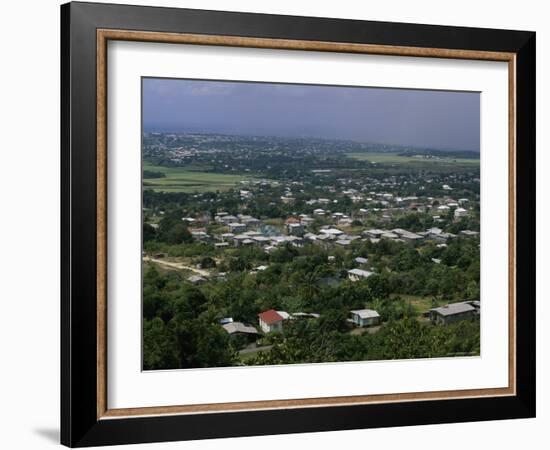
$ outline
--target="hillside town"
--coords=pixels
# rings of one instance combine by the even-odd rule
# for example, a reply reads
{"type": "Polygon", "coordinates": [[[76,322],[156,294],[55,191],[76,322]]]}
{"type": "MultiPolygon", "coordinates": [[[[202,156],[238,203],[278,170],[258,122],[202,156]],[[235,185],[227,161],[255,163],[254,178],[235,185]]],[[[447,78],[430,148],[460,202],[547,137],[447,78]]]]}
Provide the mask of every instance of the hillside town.
{"type": "Polygon", "coordinates": [[[144,160],[148,162],[143,180],[144,345],[153,355],[147,359],[150,368],[283,363],[410,357],[384,348],[386,335],[402,327],[405,334],[430,330],[431,340],[410,351],[412,356],[479,355],[479,160],[475,156],[434,151],[319,140],[203,135],[145,134],[144,139],[144,160]],[[191,338],[199,347],[202,338],[219,347],[213,356],[192,358],[175,348],[173,359],[159,361],[153,354],[159,348],[179,341],[176,323],[184,320],[201,329],[204,336],[191,338]],[[316,347],[320,332],[346,343],[346,348],[307,356],[307,345],[316,347]],[[193,181],[202,171],[209,174],[208,185],[193,181]],[[453,347],[436,345],[452,337],[453,347]],[[228,174],[241,174],[228,185],[228,174]],[[467,337],[465,327],[475,331],[467,337]]]}

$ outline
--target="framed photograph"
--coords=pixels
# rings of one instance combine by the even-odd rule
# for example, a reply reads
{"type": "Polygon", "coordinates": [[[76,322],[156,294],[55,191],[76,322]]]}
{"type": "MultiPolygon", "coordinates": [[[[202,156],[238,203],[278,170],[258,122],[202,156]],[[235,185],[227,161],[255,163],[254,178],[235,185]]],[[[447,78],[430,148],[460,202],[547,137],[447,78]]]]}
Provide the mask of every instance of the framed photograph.
{"type": "Polygon", "coordinates": [[[531,32],[70,2],[61,7],[62,110],[62,318],[61,441],[71,447],[535,417],[535,33],[531,32]]]}

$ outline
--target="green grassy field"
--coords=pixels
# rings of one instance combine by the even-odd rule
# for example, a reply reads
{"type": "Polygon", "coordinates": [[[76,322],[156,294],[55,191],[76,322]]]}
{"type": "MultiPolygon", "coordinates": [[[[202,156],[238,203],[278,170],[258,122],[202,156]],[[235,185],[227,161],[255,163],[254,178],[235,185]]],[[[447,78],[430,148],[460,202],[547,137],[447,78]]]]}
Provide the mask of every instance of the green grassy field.
{"type": "Polygon", "coordinates": [[[250,180],[251,177],[244,175],[235,175],[194,171],[187,168],[179,167],[170,167],[156,166],[144,161],[143,170],[165,173],[166,177],[162,178],[143,179],[143,188],[161,192],[195,192],[220,191],[227,190],[236,186],[243,180],[250,180]]]}
{"type": "Polygon", "coordinates": [[[430,309],[435,306],[440,306],[448,303],[447,301],[441,300],[436,301],[436,305],[432,305],[432,297],[416,296],[414,295],[396,294],[391,295],[392,298],[399,297],[406,302],[411,304],[418,314],[421,314],[428,311],[430,309]]]}
{"type": "Polygon", "coordinates": [[[466,165],[479,165],[479,159],[455,158],[450,157],[448,158],[441,158],[437,159],[435,158],[419,158],[411,156],[401,156],[397,153],[389,152],[365,152],[363,153],[346,153],[347,156],[353,159],[377,163],[398,164],[412,164],[410,163],[421,165],[449,165],[453,164],[466,165]]]}

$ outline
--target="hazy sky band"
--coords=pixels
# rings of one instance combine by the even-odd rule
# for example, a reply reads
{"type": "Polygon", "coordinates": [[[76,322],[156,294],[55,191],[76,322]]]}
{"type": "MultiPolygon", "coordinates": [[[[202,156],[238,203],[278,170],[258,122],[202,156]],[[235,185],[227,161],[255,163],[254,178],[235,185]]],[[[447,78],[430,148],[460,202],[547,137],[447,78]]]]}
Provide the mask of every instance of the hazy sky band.
{"type": "Polygon", "coordinates": [[[147,132],[191,132],[340,139],[442,149],[457,149],[479,151],[480,139],[480,93],[443,91],[307,85],[297,85],[274,83],[233,82],[143,78],[143,129],[147,132]]]}

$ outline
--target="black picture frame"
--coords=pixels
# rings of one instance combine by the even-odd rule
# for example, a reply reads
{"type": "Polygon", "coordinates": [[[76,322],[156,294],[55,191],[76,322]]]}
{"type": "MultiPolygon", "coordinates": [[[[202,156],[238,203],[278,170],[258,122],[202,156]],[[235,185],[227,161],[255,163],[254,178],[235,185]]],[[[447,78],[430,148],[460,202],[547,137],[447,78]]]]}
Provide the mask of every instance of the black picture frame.
{"type": "Polygon", "coordinates": [[[61,346],[61,444],[73,447],[340,430],[366,428],[535,417],[535,388],[535,45],[536,37],[534,32],[302,17],[75,2],[61,5],[61,346]],[[516,395],[510,396],[314,407],[221,413],[168,415],[105,419],[97,417],[97,286],[96,282],[97,256],[96,88],[96,33],[98,29],[132,30],[366,44],[506,52],[516,53],[516,237],[516,395]]]}

